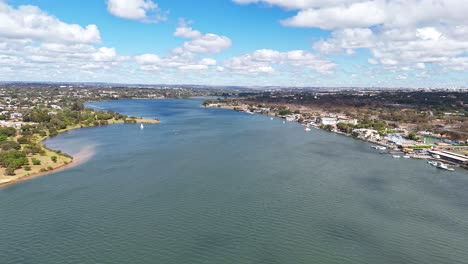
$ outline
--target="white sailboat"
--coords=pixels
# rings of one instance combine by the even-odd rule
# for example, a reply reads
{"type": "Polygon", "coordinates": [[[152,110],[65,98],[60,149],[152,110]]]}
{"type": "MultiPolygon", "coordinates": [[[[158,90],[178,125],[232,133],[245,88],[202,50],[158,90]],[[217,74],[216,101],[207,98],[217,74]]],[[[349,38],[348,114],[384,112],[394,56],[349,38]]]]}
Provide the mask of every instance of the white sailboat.
{"type": "Polygon", "coordinates": [[[141,122],[140,127],[140,129],[143,130],[144,128],[144,126],[141,122]]]}

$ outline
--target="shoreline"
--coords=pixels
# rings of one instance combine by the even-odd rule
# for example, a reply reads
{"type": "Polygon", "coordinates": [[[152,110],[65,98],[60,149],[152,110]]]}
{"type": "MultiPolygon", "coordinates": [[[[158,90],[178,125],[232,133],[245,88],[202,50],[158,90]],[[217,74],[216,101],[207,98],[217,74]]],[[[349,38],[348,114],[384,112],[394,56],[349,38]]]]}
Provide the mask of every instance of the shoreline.
{"type": "MultiPolygon", "coordinates": [[[[371,140],[366,138],[351,136],[353,135],[339,131],[331,130],[327,130],[320,127],[316,125],[307,126],[303,123],[298,121],[282,121],[285,122],[293,122],[306,127],[310,127],[326,132],[332,133],[354,139],[370,145],[375,145],[382,146],[387,148],[385,152],[378,152],[381,154],[396,155],[394,154],[403,155],[408,155],[412,159],[420,159],[429,160],[446,163],[451,165],[456,168],[464,168],[456,163],[448,161],[435,158],[431,156],[424,156],[424,157],[412,154],[409,154],[393,145],[390,145],[382,142],[371,140]]],[[[236,109],[237,107],[229,105],[224,105],[218,106],[210,105],[203,107],[210,108],[216,108],[234,111],[243,113],[252,114],[257,114],[276,118],[285,119],[284,117],[271,113],[271,112],[267,114],[265,113],[249,112],[243,109],[236,109]]]]}
{"type": "MultiPolygon", "coordinates": [[[[4,176],[6,177],[10,177],[13,179],[0,179],[0,188],[2,188],[23,182],[32,179],[61,171],[82,164],[92,158],[94,154],[94,146],[86,146],[82,148],[79,152],[74,155],[69,155],[65,153],[57,152],[62,150],[54,150],[50,149],[42,143],[43,141],[52,138],[48,136],[37,138],[37,142],[47,151],[56,153],[56,155],[70,160],[63,163],[54,167],[50,170],[44,171],[32,172],[29,174],[15,178],[15,176],[4,176]]],[[[125,120],[113,120],[106,125],[127,124],[131,124],[135,125],[139,123],[144,124],[159,124],[161,121],[154,119],[149,119],[140,118],[131,120],[135,120],[135,123],[125,123],[125,120]]],[[[58,131],[58,134],[62,134],[74,130],[84,128],[101,127],[92,125],[90,126],[85,126],[78,125],[58,131]]]]}

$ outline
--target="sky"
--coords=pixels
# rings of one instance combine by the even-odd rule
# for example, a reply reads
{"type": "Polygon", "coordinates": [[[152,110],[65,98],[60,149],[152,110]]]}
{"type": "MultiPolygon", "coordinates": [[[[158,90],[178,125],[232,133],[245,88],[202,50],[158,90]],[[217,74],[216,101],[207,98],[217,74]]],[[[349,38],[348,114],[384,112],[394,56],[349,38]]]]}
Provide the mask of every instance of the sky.
{"type": "Polygon", "coordinates": [[[314,87],[397,87],[420,88],[468,88],[468,0],[200,0],[196,1],[180,0],[0,0],[0,81],[95,82],[146,84],[179,84],[257,86],[314,87]]]}

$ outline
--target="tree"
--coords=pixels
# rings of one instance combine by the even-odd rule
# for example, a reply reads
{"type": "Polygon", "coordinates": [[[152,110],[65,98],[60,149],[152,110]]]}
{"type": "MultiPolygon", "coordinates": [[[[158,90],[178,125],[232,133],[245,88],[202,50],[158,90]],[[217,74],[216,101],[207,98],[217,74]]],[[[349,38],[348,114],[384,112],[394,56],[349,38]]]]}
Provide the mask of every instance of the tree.
{"type": "Polygon", "coordinates": [[[57,162],[57,156],[51,156],[51,160],[55,163],[57,162]]]}
{"type": "Polygon", "coordinates": [[[288,109],[283,109],[279,110],[278,114],[282,116],[288,115],[292,114],[292,111],[288,109]]]}
{"type": "Polygon", "coordinates": [[[342,132],[349,134],[351,134],[354,127],[354,125],[353,124],[340,122],[340,123],[337,124],[337,129],[342,132]]]}
{"type": "Polygon", "coordinates": [[[83,103],[79,102],[74,102],[71,107],[71,110],[74,111],[80,111],[84,110],[84,106],[83,103]]]}
{"type": "Polygon", "coordinates": [[[18,143],[21,144],[28,144],[29,142],[28,138],[23,136],[24,137],[19,137],[17,140],[18,143]]]}
{"type": "Polygon", "coordinates": [[[413,132],[409,133],[407,138],[411,140],[417,140],[418,139],[417,135],[413,132]]]}
{"type": "Polygon", "coordinates": [[[21,149],[21,145],[19,143],[12,141],[3,141],[5,142],[1,142],[0,145],[1,149],[5,151],[12,150],[17,150],[21,149]]]}
{"type": "Polygon", "coordinates": [[[28,164],[28,161],[24,152],[20,151],[6,151],[8,152],[4,152],[0,153],[0,165],[3,167],[8,168],[12,168],[14,172],[14,170],[28,164]]]}
{"type": "Polygon", "coordinates": [[[0,128],[0,135],[4,135],[8,137],[11,137],[16,135],[16,129],[11,127],[7,127],[5,128],[0,128]]]}
{"type": "Polygon", "coordinates": [[[34,166],[35,165],[40,165],[41,163],[41,161],[35,158],[32,158],[31,160],[34,166]]]}
{"type": "Polygon", "coordinates": [[[15,174],[15,168],[13,167],[7,167],[5,170],[5,175],[10,176],[14,176],[15,174]]]}
{"type": "Polygon", "coordinates": [[[58,132],[56,128],[53,128],[49,129],[49,135],[50,137],[54,137],[58,135],[58,132]]]}

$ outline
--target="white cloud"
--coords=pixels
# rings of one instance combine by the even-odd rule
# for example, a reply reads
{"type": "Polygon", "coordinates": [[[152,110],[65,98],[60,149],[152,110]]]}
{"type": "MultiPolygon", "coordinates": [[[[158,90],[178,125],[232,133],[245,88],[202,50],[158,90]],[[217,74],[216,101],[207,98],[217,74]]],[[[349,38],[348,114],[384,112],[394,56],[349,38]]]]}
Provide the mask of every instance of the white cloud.
{"type": "Polygon", "coordinates": [[[153,54],[144,54],[135,57],[136,62],[141,65],[153,65],[158,64],[161,62],[161,58],[157,55],[153,54]]]}
{"type": "Polygon", "coordinates": [[[318,9],[307,9],[299,11],[298,14],[291,18],[282,21],[282,24],[287,26],[304,27],[315,27],[325,29],[331,29],[353,27],[367,27],[382,24],[385,20],[387,15],[378,2],[379,1],[370,1],[368,2],[354,3],[350,5],[345,5],[326,7],[318,9]]]}
{"type": "Polygon", "coordinates": [[[282,7],[288,9],[299,9],[319,7],[326,5],[330,5],[331,6],[339,4],[356,2],[359,0],[232,0],[238,4],[242,4],[263,3],[269,5],[274,5],[282,7]]]}
{"type": "Polygon", "coordinates": [[[465,70],[468,56],[468,0],[397,0],[393,1],[385,0],[288,0],[233,0],[238,4],[260,3],[279,6],[288,9],[297,10],[297,14],[280,22],[285,26],[318,28],[332,32],[329,38],[314,43],[313,48],[323,54],[338,53],[353,55],[356,49],[367,49],[372,57],[368,59],[369,64],[379,64],[389,68],[404,70],[411,69],[422,69],[429,64],[452,70],[465,70]]]}
{"type": "Polygon", "coordinates": [[[240,4],[255,3],[265,3],[291,9],[296,9],[300,11],[294,16],[283,21],[283,24],[290,26],[309,27],[318,27],[324,29],[333,29],[359,27],[367,27],[381,25],[396,27],[422,27],[436,23],[459,25],[467,22],[468,4],[467,0],[407,0],[403,1],[373,0],[287,0],[235,0],[233,1],[240,4]]]}
{"type": "Polygon", "coordinates": [[[282,52],[266,49],[258,50],[251,53],[229,59],[224,62],[224,69],[230,70],[232,72],[242,74],[274,73],[278,71],[274,68],[282,68],[285,66],[302,68],[304,67],[319,73],[330,73],[336,65],[332,62],[305,51],[301,50],[297,50],[282,52]]]}
{"type": "Polygon", "coordinates": [[[187,50],[191,52],[207,54],[211,54],[218,53],[226,49],[230,48],[232,44],[231,40],[227,37],[209,33],[202,36],[198,38],[196,38],[191,41],[184,43],[183,47],[187,50]]]}
{"type": "Polygon", "coordinates": [[[183,70],[206,70],[210,68],[210,66],[214,66],[217,64],[216,60],[210,58],[206,58],[198,59],[198,57],[191,53],[183,52],[181,54],[179,49],[175,49],[175,50],[165,57],[161,57],[155,54],[143,54],[135,57],[135,62],[141,66],[141,69],[149,71],[155,71],[166,70],[172,68],[183,70]]]}
{"type": "Polygon", "coordinates": [[[200,31],[192,29],[189,24],[182,19],[179,23],[179,25],[174,33],[174,36],[190,39],[192,39],[184,43],[182,48],[189,52],[207,54],[213,54],[218,53],[231,47],[232,41],[228,37],[210,33],[206,34],[202,34],[200,31]]]}
{"type": "Polygon", "coordinates": [[[0,0],[0,62],[3,68],[10,68],[9,72],[0,72],[0,78],[29,78],[40,79],[52,77],[56,78],[60,74],[64,76],[81,74],[92,69],[96,72],[109,69],[128,59],[127,57],[119,56],[114,48],[96,46],[101,40],[97,26],[91,25],[85,27],[75,24],[68,24],[46,13],[37,7],[33,6],[21,6],[15,9],[0,0]]]}
{"type": "Polygon", "coordinates": [[[217,64],[216,60],[212,58],[200,58],[200,54],[213,54],[218,53],[230,47],[232,44],[231,40],[227,37],[209,33],[208,34],[204,34],[197,30],[195,30],[189,26],[191,23],[181,19],[173,35],[177,37],[185,38],[190,40],[183,43],[182,46],[174,48],[168,55],[162,57],[155,54],[143,54],[135,57],[134,59],[137,64],[139,64],[141,69],[148,71],[157,71],[173,69],[196,71],[202,71],[212,69],[214,69],[217,64]]]}
{"type": "Polygon", "coordinates": [[[54,17],[47,14],[35,6],[21,6],[16,9],[0,1],[0,37],[11,39],[26,39],[36,41],[41,41],[61,43],[99,43],[101,40],[99,31],[96,25],[88,25],[85,27],[75,24],[67,24],[54,17]]]}
{"type": "Polygon", "coordinates": [[[136,20],[146,22],[157,22],[162,21],[167,19],[165,12],[162,12],[157,4],[151,0],[106,0],[107,4],[107,8],[109,12],[114,16],[132,20],[136,20]]]}
{"type": "Polygon", "coordinates": [[[190,39],[194,39],[202,37],[202,33],[201,32],[197,30],[192,30],[194,29],[189,26],[191,23],[192,22],[187,22],[183,19],[179,19],[179,24],[174,33],[174,36],[184,38],[190,39]]]}
{"type": "Polygon", "coordinates": [[[375,46],[376,39],[371,29],[365,28],[349,28],[347,29],[338,30],[332,32],[331,36],[327,41],[322,40],[314,44],[314,48],[324,53],[338,53],[344,50],[348,51],[351,50],[361,48],[369,48],[375,46]]]}

